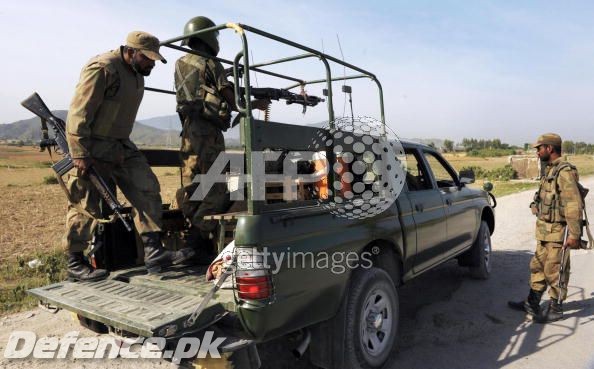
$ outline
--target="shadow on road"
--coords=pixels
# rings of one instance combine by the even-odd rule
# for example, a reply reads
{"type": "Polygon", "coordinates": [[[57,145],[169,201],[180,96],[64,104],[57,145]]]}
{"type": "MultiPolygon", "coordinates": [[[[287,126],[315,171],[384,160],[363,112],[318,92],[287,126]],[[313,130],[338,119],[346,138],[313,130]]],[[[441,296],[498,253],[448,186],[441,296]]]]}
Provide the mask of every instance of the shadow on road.
{"type": "Polygon", "coordinates": [[[570,283],[568,301],[564,305],[565,319],[548,325],[537,324],[527,320],[525,314],[507,308],[507,301],[524,299],[529,289],[528,282],[529,276],[528,265],[532,254],[528,252],[507,250],[493,252],[494,268],[490,279],[485,281],[470,280],[464,268],[458,268],[456,261],[451,261],[421,276],[401,288],[401,324],[399,344],[399,352],[392,367],[423,368],[498,368],[522,359],[570,337],[585,325],[594,325],[594,295],[586,296],[583,289],[570,283]]]}

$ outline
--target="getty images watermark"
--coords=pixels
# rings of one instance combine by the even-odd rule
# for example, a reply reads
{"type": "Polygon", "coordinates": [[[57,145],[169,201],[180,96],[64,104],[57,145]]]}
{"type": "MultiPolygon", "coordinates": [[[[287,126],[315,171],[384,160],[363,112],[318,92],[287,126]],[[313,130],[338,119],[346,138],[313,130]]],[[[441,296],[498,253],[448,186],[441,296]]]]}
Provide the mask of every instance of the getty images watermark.
{"type": "Polygon", "coordinates": [[[369,117],[344,117],[336,120],[325,127],[315,130],[306,151],[253,151],[249,159],[252,165],[252,175],[245,175],[244,157],[223,152],[218,156],[206,174],[197,174],[193,181],[198,185],[190,200],[202,201],[215,183],[226,183],[230,188],[232,201],[244,200],[244,184],[252,182],[252,200],[266,201],[266,184],[273,183],[282,184],[283,201],[297,200],[303,194],[297,186],[307,184],[310,199],[315,199],[322,206],[338,217],[353,219],[361,219],[375,216],[389,208],[401,192],[406,178],[406,156],[402,145],[396,134],[380,121],[369,117]],[[221,174],[227,165],[235,175],[221,174]]]}
{"type": "Polygon", "coordinates": [[[380,253],[380,247],[374,246],[369,251],[359,252],[310,252],[294,251],[289,247],[283,250],[276,249],[272,250],[266,247],[260,250],[237,248],[231,251],[223,252],[222,260],[226,260],[228,264],[232,260],[235,255],[236,264],[227,266],[233,270],[259,270],[263,269],[268,270],[273,274],[277,274],[281,268],[292,269],[328,269],[334,274],[340,274],[344,273],[348,270],[353,270],[361,268],[366,269],[373,267],[373,263],[374,257],[380,253]]]}
{"type": "Polygon", "coordinates": [[[209,357],[214,358],[221,358],[219,347],[226,339],[218,336],[215,340],[213,331],[207,331],[201,339],[194,337],[182,337],[174,350],[165,350],[166,344],[166,339],[161,337],[127,339],[123,341],[110,336],[88,337],[79,337],[79,331],[68,332],[62,337],[39,337],[32,331],[13,331],[7,343],[4,355],[5,359],[23,359],[31,357],[38,359],[64,359],[70,354],[73,359],[111,359],[119,357],[125,359],[170,359],[173,363],[178,364],[184,359],[201,358],[209,357]]]}

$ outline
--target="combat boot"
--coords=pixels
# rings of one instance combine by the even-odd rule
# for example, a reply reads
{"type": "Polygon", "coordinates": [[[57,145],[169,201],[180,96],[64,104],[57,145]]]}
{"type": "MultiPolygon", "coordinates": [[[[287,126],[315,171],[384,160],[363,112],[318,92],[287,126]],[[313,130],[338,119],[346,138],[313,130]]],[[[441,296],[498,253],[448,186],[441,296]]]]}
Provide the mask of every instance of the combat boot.
{"type": "Polygon", "coordinates": [[[543,292],[536,291],[531,289],[528,296],[526,300],[520,301],[508,301],[508,306],[514,310],[523,311],[530,315],[534,317],[539,316],[541,312],[540,305],[540,301],[542,297],[543,292]]]}
{"type": "Polygon", "coordinates": [[[161,235],[157,232],[151,232],[140,235],[144,245],[144,259],[145,265],[149,274],[159,273],[163,268],[187,262],[194,257],[195,252],[191,248],[186,248],[176,251],[169,251],[164,248],[161,242],[161,235]]]}
{"type": "Polygon", "coordinates": [[[186,247],[191,248],[195,253],[194,259],[198,264],[203,265],[208,265],[215,259],[216,255],[213,250],[213,244],[211,240],[205,237],[203,233],[196,227],[191,227],[186,234],[185,241],[186,247]]]}
{"type": "Polygon", "coordinates": [[[94,281],[101,280],[105,278],[109,275],[108,271],[101,269],[95,269],[90,265],[87,262],[84,257],[83,252],[68,252],[68,279],[71,281],[94,281]]]}
{"type": "Polygon", "coordinates": [[[540,315],[535,317],[534,320],[537,323],[545,324],[563,319],[563,310],[562,303],[559,303],[555,300],[551,300],[545,314],[540,315]]]}

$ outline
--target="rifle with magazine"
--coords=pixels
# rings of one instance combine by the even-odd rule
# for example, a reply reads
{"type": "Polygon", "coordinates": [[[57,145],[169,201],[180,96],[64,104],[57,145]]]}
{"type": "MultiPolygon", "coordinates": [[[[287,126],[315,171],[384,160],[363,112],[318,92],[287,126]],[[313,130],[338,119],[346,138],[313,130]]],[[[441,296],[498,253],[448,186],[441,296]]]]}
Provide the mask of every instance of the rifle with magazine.
{"type": "MultiPolygon", "coordinates": [[[[70,195],[61,177],[74,167],[66,139],[65,122],[52,114],[39,95],[36,92],[21,102],[21,105],[33,113],[41,119],[42,125],[43,138],[40,144],[41,149],[47,148],[51,155],[51,146],[57,147],[62,154],[63,158],[53,165],[52,167],[61,186],[70,200],[70,195]],[[47,125],[49,124],[54,132],[55,138],[50,139],[47,134],[48,130],[47,125]]],[[[88,177],[91,182],[96,188],[105,202],[113,212],[122,222],[125,227],[129,232],[133,229],[123,216],[122,213],[123,208],[105,181],[92,165],[88,172],[88,177]]]]}

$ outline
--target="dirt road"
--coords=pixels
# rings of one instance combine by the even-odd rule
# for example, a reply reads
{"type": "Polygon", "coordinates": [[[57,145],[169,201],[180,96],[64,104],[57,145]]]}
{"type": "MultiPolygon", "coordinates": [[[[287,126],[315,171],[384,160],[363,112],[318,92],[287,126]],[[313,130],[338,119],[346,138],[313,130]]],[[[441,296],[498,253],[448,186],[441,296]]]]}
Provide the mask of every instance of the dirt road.
{"type": "MultiPolygon", "coordinates": [[[[487,281],[478,281],[470,279],[466,270],[458,267],[455,261],[451,261],[421,276],[400,289],[401,321],[398,353],[388,367],[413,369],[462,368],[537,368],[541,369],[580,368],[594,369],[594,252],[572,251],[569,297],[565,305],[566,319],[550,325],[537,325],[525,320],[523,314],[507,309],[507,299],[523,299],[528,291],[528,263],[534,249],[535,242],[533,238],[534,219],[527,206],[532,195],[530,191],[499,198],[496,229],[493,239],[493,276],[487,281]]],[[[41,336],[62,336],[67,332],[81,329],[64,311],[54,315],[37,310],[0,319],[0,350],[3,354],[10,332],[17,330],[30,330],[41,336]]],[[[149,360],[141,361],[116,359],[112,360],[7,360],[2,357],[0,361],[1,368],[146,368],[170,368],[169,362],[149,360]]],[[[277,341],[271,350],[262,352],[264,368],[309,368],[305,362],[292,359],[289,352],[291,348],[282,341],[277,341]]],[[[589,217],[594,220],[594,195],[588,198],[589,217]]],[[[583,180],[586,187],[594,188],[594,178],[583,180]]],[[[82,330],[81,335],[93,336],[93,332],[82,330]]]]}

